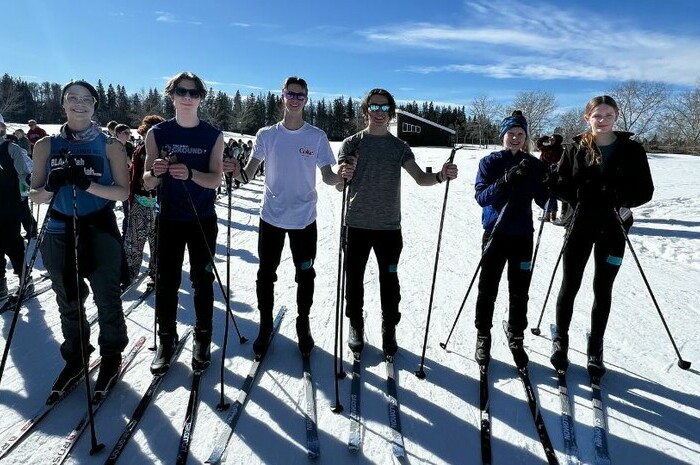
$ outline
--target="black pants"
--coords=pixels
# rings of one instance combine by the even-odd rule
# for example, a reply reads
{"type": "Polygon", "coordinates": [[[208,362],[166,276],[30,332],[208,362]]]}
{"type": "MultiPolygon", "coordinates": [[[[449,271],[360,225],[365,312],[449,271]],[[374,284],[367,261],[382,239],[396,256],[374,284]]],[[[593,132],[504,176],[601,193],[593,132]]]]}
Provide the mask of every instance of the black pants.
{"type": "Polygon", "coordinates": [[[370,252],[373,248],[377,260],[379,271],[380,295],[382,311],[382,318],[384,322],[395,325],[399,322],[401,315],[399,311],[400,293],[400,287],[397,270],[399,260],[403,245],[401,230],[374,230],[354,228],[348,228],[346,259],[346,315],[354,326],[360,325],[363,317],[364,295],[364,275],[370,252]]]}
{"type": "Polygon", "coordinates": [[[624,256],[625,244],[624,236],[618,226],[593,232],[583,228],[574,229],[570,237],[563,255],[563,279],[556,306],[556,323],[559,332],[564,333],[568,332],[572,317],[575,298],[580,287],[586,264],[592,251],[594,251],[594,263],[595,269],[593,281],[593,287],[594,299],[591,316],[591,338],[603,339],[611,307],[612,287],[624,256]]]}
{"type": "Polygon", "coordinates": [[[27,237],[36,237],[38,233],[38,227],[37,222],[34,218],[29,205],[28,198],[23,198],[20,207],[20,220],[23,227],[26,233],[27,237]]]}
{"type": "Polygon", "coordinates": [[[256,290],[261,317],[261,321],[272,321],[272,312],[274,304],[274,284],[278,278],[276,272],[280,262],[286,234],[289,236],[289,243],[295,270],[295,281],[297,285],[297,308],[299,316],[308,316],[313,303],[315,272],[313,265],[315,261],[317,250],[317,227],[315,221],[302,229],[285,229],[276,227],[260,219],[258,243],[259,267],[257,274],[256,290]]]}
{"type": "Polygon", "coordinates": [[[214,279],[212,255],[215,251],[217,229],[217,217],[213,216],[209,218],[200,219],[201,229],[197,221],[182,222],[170,221],[161,218],[159,227],[157,242],[157,271],[156,312],[159,328],[159,334],[175,335],[178,303],[178,291],[180,287],[185,246],[187,247],[190,263],[190,279],[193,290],[193,299],[196,318],[195,330],[211,331],[213,311],[213,284],[214,279]]]}
{"type": "MultiPolygon", "coordinates": [[[[21,236],[20,229],[20,218],[16,217],[4,218],[0,219],[0,254],[3,258],[3,266],[5,263],[4,256],[8,256],[13,267],[15,274],[21,276],[23,270],[24,246],[24,242],[21,236]]],[[[0,279],[5,278],[5,265],[0,272],[0,279]]]]}
{"type": "MultiPolygon", "coordinates": [[[[529,298],[529,288],[531,277],[531,263],[533,248],[533,235],[515,236],[502,235],[496,234],[483,257],[478,285],[478,292],[475,315],[475,326],[480,333],[489,333],[491,329],[495,303],[504,266],[508,263],[509,314],[508,321],[509,326],[515,334],[522,334],[527,326],[527,305],[529,298]]],[[[490,233],[485,232],[482,239],[482,251],[490,238],[490,233]]]]}

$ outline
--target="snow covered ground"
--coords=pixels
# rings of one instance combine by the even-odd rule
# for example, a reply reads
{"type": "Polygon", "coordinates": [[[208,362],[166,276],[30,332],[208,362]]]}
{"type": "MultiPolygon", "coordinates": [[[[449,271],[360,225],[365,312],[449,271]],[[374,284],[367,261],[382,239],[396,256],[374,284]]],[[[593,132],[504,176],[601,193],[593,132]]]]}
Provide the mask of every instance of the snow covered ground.
{"type": "MultiPolygon", "coordinates": [[[[684,359],[697,363],[687,372],[678,368],[676,355],[629,250],[615,285],[612,311],[605,343],[608,372],[602,384],[609,430],[610,455],[614,464],[661,464],[700,463],[700,339],[697,335],[700,312],[700,157],[658,154],[649,156],[656,186],[653,201],[634,210],[636,220],[630,238],[684,359]]],[[[401,348],[396,358],[402,426],[410,464],[480,464],[478,367],[472,358],[475,338],[473,315],[475,289],[470,296],[446,351],[438,346],[447,336],[479,258],[481,232],[480,209],[472,197],[477,161],[489,151],[475,148],[456,152],[461,175],[450,187],[425,365],[427,379],[419,380],[413,373],[419,366],[445,185],[419,188],[407,174],[403,179],[403,252],[399,272],[402,288],[402,319],[397,337],[401,348]]],[[[333,343],[341,194],[319,182],[317,281],[311,325],[317,346],[311,357],[321,449],[320,464],[392,464],[380,327],[380,310],[376,263],[371,257],[365,280],[368,345],[363,354],[362,449],[353,453],[347,449],[350,378],[340,381],[340,399],[346,411],[334,415],[333,343]]],[[[226,464],[307,464],[302,365],[296,346],[294,319],[295,287],[291,257],[286,249],[278,273],[275,303],[289,307],[231,441],[226,464]]],[[[49,291],[23,307],[0,388],[0,441],[42,405],[62,362],[59,354],[60,326],[53,294],[49,291]]],[[[500,326],[507,303],[504,282],[494,318],[493,360],[490,365],[493,464],[537,464],[546,461],[500,326]]],[[[174,463],[191,381],[189,341],[119,461],[125,464],[174,463]]],[[[258,332],[255,287],[258,211],[263,185],[257,180],[233,192],[231,216],[231,267],[232,305],[240,331],[252,341],[258,332]]],[[[108,447],[100,455],[90,456],[89,430],[76,446],[69,462],[80,464],[103,463],[149,383],[150,350],[143,350],[96,416],[97,439],[108,447]]],[[[577,440],[583,463],[593,463],[593,419],[585,363],[585,337],[592,301],[590,269],[577,299],[571,334],[569,388],[573,399],[577,440]]],[[[224,333],[224,304],[217,286],[212,367],[202,376],[201,401],[188,463],[204,463],[228,413],[218,412],[221,350],[224,333]]],[[[550,346],[548,326],[554,320],[554,301],[561,281],[558,274],[544,317],[541,337],[526,333],[531,375],[547,428],[561,462],[564,458],[556,379],[548,361],[550,346]]],[[[85,412],[85,396],[82,387],[58,407],[3,463],[48,464],[62,439],[85,412]]],[[[546,223],[530,293],[529,321],[536,324],[565,230],[546,223]]],[[[225,367],[225,396],[234,401],[248,371],[252,354],[252,342],[240,345],[236,333],[230,334],[225,367]]],[[[153,298],[127,317],[131,341],[143,335],[152,340],[153,298]]],[[[227,198],[223,195],[217,203],[220,227],[216,254],[219,273],[226,282],[227,198]]],[[[179,318],[181,333],[194,322],[187,265],[183,271],[179,318]]],[[[450,153],[445,148],[416,148],[418,164],[438,168],[450,153]]],[[[12,316],[11,311],[1,315],[3,341],[7,336],[12,316]]],[[[345,371],[350,371],[348,350],[343,351],[345,371]]]]}

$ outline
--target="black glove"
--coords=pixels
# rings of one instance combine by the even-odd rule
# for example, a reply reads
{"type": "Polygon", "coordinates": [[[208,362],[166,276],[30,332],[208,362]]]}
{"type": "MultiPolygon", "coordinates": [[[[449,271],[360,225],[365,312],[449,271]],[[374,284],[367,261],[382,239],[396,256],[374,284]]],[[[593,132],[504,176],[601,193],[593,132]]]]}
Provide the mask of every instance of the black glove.
{"type": "Polygon", "coordinates": [[[50,169],[44,186],[46,191],[55,192],[67,184],[67,160],[71,153],[66,149],[61,149],[58,154],[51,156],[49,163],[50,169]]]}
{"type": "Polygon", "coordinates": [[[91,180],[85,174],[83,166],[78,166],[73,163],[69,163],[66,173],[66,183],[74,186],[83,191],[87,190],[91,184],[91,180]]]}
{"type": "Polygon", "coordinates": [[[509,169],[504,175],[502,179],[503,183],[504,184],[511,187],[514,187],[522,183],[527,176],[528,169],[528,165],[527,160],[522,160],[519,164],[509,169]]]}
{"type": "Polygon", "coordinates": [[[67,176],[66,169],[65,165],[60,165],[52,168],[49,172],[44,187],[46,191],[53,192],[57,192],[59,189],[67,184],[67,176]]]}

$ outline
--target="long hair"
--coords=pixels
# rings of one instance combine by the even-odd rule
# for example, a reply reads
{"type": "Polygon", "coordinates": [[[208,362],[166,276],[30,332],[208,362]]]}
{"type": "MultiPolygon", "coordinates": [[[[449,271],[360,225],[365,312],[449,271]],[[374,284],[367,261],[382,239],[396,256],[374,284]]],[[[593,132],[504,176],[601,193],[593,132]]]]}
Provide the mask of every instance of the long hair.
{"type": "MultiPolygon", "coordinates": [[[[588,130],[582,135],[581,144],[586,150],[586,157],[588,166],[599,165],[602,160],[602,155],[599,149],[595,143],[595,137],[591,130],[588,130]]],[[[590,116],[597,107],[603,104],[609,105],[611,107],[615,110],[616,114],[619,114],[619,108],[615,100],[611,97],[607,95],[600,95],[592,98],[586,105],[584,112],[584,116],[590,116]]]]}

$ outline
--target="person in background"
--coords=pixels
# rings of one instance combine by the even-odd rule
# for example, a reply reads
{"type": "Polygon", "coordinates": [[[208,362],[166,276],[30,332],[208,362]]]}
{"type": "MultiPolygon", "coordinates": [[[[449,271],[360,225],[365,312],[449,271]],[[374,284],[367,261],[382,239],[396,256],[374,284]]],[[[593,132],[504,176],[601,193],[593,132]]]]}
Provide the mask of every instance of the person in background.
{"type": "Polygon", "coordinates": [[[335,161],[326,133],[304,121],[303,111],[308,98],[308,85],[304,79],[292,75],[285,80],[282,89],[284,112],[282,121],[261,129],[257,132],[251,158],[242,171],[237,160],[226,160],[225,170],[244,183],[253,178],[263,160],[267,166],[264,194],[261,207],[258,241],[259,268],[257,273],[256,288],[260,318],[259,334],[252,347],[258,357],[266,351],[273,326],[274,286],[286,236],[289,236],[289,244],[295,269],[297,313],[296,326],[299,349],[303,356],[308,356],[314,346],[309,317],[313,301],[315,272],[314,265],[317,249],[317,212],[316,169],[320,169],[323,182],[334,186],[343,180],[330,169],[335,161]]]}
{"type": "Polygon", "coordinates": [[[36,142],[47,135],[46,131],[42,127],[38,126],[36,120],[30,119],[28,122],[29,130],[27,133],[27,137],[30,143],[32,156],[33,156],[33,152],[34,146],[36,142]]]}
{"type": "MultiPolygon", "coordinates": [[[[125,247],[130,281],[134,281],[139,273],[143,259],[144,244],[148,241],[150,253],[147,287],[152,289],[155,285],[156,269],[156,213],[155,209],[157,200],[155,190],[146,188],[143,179],[146,153],[145,144],[141,143],[134,150],[130,169],[129,198],[130,204],[128,226],[125,237],[125,247]]],[[[137,131],[141,136],[145,136],[150,128],[166,119],[156,114],[144,117],[137,131]]]]}
{"type": "Polygon", "coordinates": [[[549,191],[544,183],[547,169],[543,163],[529,153],[528,122],[521,112],[517,110],[501,121],[499,135],[504,146],[502,150],[493,152],[480,160],[475,183],[475,199],[482,208],[482,223],[484,230],[482,238],[482,257],[475,311],[475,325],[477,332],[475,359],[480,366],[487,366],[490,360],[491,330],[495,304],[504,267],[508,264],[509,311],[507,333],[508,344],[518,368],[526,366],[529,360],[523,346],[524,331],[527,326],[527,308],[531,275],[533,247],[533,224],[532,199],[543,209],[549,197],[549,191]]]}
{"type": "MultiPolygon", "coordinates": [[[[130,218],[130,200],[128,199],[121,203],[123,215],[122,222],[122,245],[123,253],[122,264],[121,287],[123,291],[127,289],[132,282],[132,277],[130,276],[127,257],[124,243],[130,226],[129,220],[130,218]]],[[[133,145],[130,140],[131,138],[131,128],[125,124],[118,124],[110,132],[114,132],[114,137],[125,147],[126,155],[126,161],[127,169],[130,169],[131,162],[134,149],[133,145]]]]}
{"type": "Polygon", "coordinates": [[[350,334],[348,344],[353,352],[359,353],[364,348],[364,283],[365,271],[370,252],[374,250],[379,270],[380,296],[381,301],[383,350],[386,356],[394,356],[397,351],[396,328],[401,318],[399,303],[401,298],[398,274],[398,266],[403,245],[401,225],[401,181],[402,167],[420,186],[432,186],[457,177],[457,166],[446,162],[437,174],[424,172],[418,165],[410,147],[388,131],[388,124],[395,117],[396,105],[394,98],[387,90],[376,88],[369,91],[361,103],[361,109],[367,124],[366,128],[344,140],[338,153],[342,176],[352,182],[348,187],[349,202],[345,221],[348,227],[346,258],[346,314],[350,322],[350,334]]]}
{"type": "MultiPolygon", "coordinates": [[[[27,179],[21,184],[21,193],[22,201],[20,215],[21,224],[25,231],[25,239],[28,241],[37,236],[37,223],[32,213],[28,200],[29,184],[29,180],[27,179]]],[[[14,142],[23,149],[28,160],[26,158],[27,169],[31,172],[33,165],[31,161],[31,145],[23,130],[18,128],[14,133],[14,142]]]]}
{"type": "Polygon", "coordinates": [[[177,328],[178,291],[180,286],[185,247],[188,250],[194,307],[196,317],[192,356],[192,370],[204,370],[210,365],[213,309],[214,254],[218,227],[215,208],[216,190],[221,183],[224,141],[222,131],[199,118],[198,109],[208,93],[202,79],[190,72],[182,72],[171,78],[165,88],[165,92],[172,101],[176,117],[151,127],[146,134],[146,154],[144,180],[144,188],[147,192],[160,186],[160,208],[156,244],[157,275],[156,298],[156,313],[160,343],[151,366],[152,374],[162,374],[168,369],[178,341],[177,328]]]}
{"type": "Polygon", "coordinates": [[[108,131],[108,135],[112,137],[116,137],[116,133],[115,131],[117,124],[118,126],[118,121],[112,120],[107,123],[106,127],[108,131]]]}
{"type": "MultiPolygon", "coordinates": [[[[554,171],[560,159],[563,152],[563,137],[557,133],[551,136],[543,136],[537,139],[535,144],[540,153],[540,159],[546,166],[549,171],[554,171]]],[[[548,201],[543,216],[544,221],[553,222],[557,219],[558,204],[556,196],[552,195],[548,201]]]]}
{"type": "Polygon", "coordinates": [[[31,153],[32,147],[30,142],[26,135],[24,130],[20,128],[14,131],[14,135],[17,140],[17,144],[26,151],[28,156],[31,158],[31,153]]]}
{"type": "Polygon", "coordinates": [[[586,105],[583,116],[590,129],[574,138],[573,143],[564,153],[552,186],[554,193],[569,203],[574,212],[568,227],[568,241],[563,253],[563,278],[556,305],[556,332],[554,336],[551,362],[556,369],[565,371],[568,367],[569,329],[575,301],[589,257],[593,253],[594,268],[593,287],[594,299],[590,319],[590,334],[587,347],[587,367],[592,376],[601,376],[606,372],[603,360],[603,340],[611,308],[612,288],[623,259],[626,241],[620,223],[622,218],[625,231],[629,231],[634,220],[629,209],[651,201],[654,188],[646,153],[642,145],[631,139],[632,133],[613,130],[619,115],[618,105],[611,96],[602,95],[592,98],[586,105]]]}
{"type": "Polygon", "coordinates": [[[61,329],[64,340],[60,349],[66,364],[54,384],[48,402],[60,395],[83,375],[82,351],[92,352],[88,329],[85,341],[80,338],[81,315],[84,328],[89,328],[85,315],[80,310],[92,289],[98,313],[99,335],[101,362],[95,388],[95,396],[101,396],[116,383],[124,349],[128,340],[119,287],[121,252],[119,231],[112,206],[112,202],[126,199],[128,195],[128,172],[124,163],[125,149],[115,139],[106,137],[92,118],[99,103],[97,91],[90,83],[77,79],[64,85],[61,92],[61,104],[66,114],[66,123],[62,125],[59,134],[39,140],[34,147],[34,171],[32,175],[30,196],[35,203],[48,203],[55,197],[49,216],[46,233],[40,246],[44,266],[48,272],[61,316],[61,329]],[[78,232],[72,228],[76,221],[78,232]],[[86,278],[91,283],[89,288],[85,282],[86,278]]]}
{"type": "MultiPolygon", "coordinates": [[[[9,257],[14,272],[20,281],[24,268],[24,257],[25,249],[20,230],[23,203],[22,190],[27,191],[29,178],[31,172],[26,161],[26,151],[6,137],[7,128],[4,122],[0,122],[0,197],[3,201],[0,211],[0,253],[2,268],[0,272],[0,299],[6,299],[9,294],[6,277],[6,267],[5,256],[9,257]]],[[[33,283],[29,279],[25,293],[31,293],[33,289],[33,283]]]]}

